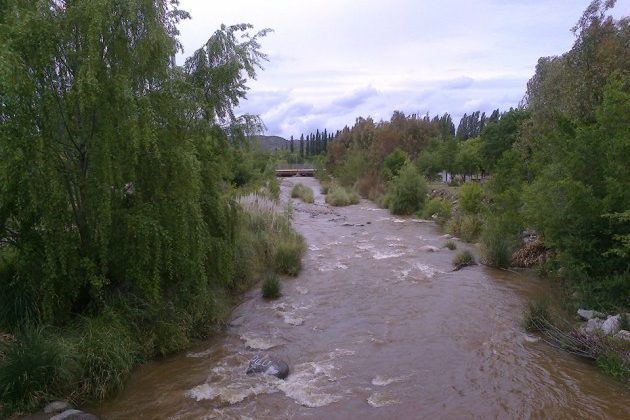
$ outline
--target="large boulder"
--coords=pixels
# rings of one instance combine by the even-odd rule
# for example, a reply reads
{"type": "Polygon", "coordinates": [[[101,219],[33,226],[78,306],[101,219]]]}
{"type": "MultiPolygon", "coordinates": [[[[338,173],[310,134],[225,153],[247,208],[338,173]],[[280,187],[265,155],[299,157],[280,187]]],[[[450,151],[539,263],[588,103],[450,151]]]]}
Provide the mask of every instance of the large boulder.
{"type": "Polygon", "coordinates": [[[277,377],[284,380],[289,374],[289,367],[287,363],[282,360],[265,353],[261,354],[257,354],[249,363],[246,373],[248,374],[261,373],[277,377]]]}

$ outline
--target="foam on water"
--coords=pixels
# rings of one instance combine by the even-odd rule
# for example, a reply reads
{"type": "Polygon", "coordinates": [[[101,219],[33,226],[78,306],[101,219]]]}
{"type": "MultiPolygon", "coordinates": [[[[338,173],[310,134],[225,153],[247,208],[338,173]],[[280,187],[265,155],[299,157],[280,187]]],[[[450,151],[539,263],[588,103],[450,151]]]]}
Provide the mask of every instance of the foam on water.
{"type": "Polygon", "coordinates": [[[404,381],[410,377],[409,375],[405,375],[398,377],[391,377],[391,378],[379,375],[378,375],[372,379],[371,383],[375,386],[385,386],[389,385],[393,383],[400,382],[404,381]]]}
{"type": "Polygon", "coordinates": [[[421,263],[415,263],[413,268],[421,272],[425,277],[430,278],[434,277],[437,273],[438,274],[443,272],[429,265],[421,263]]]}
{"type": "Polygon", "coordinates": [[[334,385],[337,380],[337,368],[334,363],[338,358],[354,355],[354,351],[342,349],[335,349],[334,351],[324,354],[317,360],[299,364],[293,367],[290,376],[285,380],[281,380],[273,376],[269,376],[272,372],[265,374],[245,375],[245,361],[235,364],[226,359],[220,365],[213,368],[207,382],[190,389],[185,395],[197,401],[208,400],[214,400],[231,405],[239,403],[246,399],[257,395],[274,393],[280,391],[297,404],[308,407],[322,407],[341,400],[341,394],[334,385]]]}
{"type": "Polygon", "coordinates": [[[319,251],[322,249],[320,248],[315,245],[310,245],[308,248],[309,250],[314,251],[319,251]]]}
{"type": "Polygon", "coordinates": [[[403,252],[385,252],[375,251],[377,252],[373,253],[373,258],[377,260],[400,257],[406,254],[403,252]]]}
{"type": "Polygon", "coordinates": [[[244,341],[246,346],[251,349],[262,350],[267,350],[278,346],[282,344],[282,343],[268,339],[260,337],[256,337],[245,334],[240,336],[240,339],[244,341]]]}
{"type": "Polygon", "coordinates": [[[300,326],[304,323],[304,319],[296,313],[300,310],[305,310],[309,308],[308,306],[298,307],[284,303],[279,303],[272,306],[276,313],[282,317],[285,323],[296,326],[300,326]]]}
{"type": "Polygon", "coordinates": [[[390,393],[386,392],[373,392],[367,400],[368,404],[373,407],[378,408],[387,406],[399,403],[400,401],[396,400],[390,393]]]}
{"type": "Polygon", "coordinates": [[[193,358],[200,358],[205,357],[209,355],[213,352],[213,349],[209,349],[199,352],[190,352],[186,354],[186,357],[193,358]]]}

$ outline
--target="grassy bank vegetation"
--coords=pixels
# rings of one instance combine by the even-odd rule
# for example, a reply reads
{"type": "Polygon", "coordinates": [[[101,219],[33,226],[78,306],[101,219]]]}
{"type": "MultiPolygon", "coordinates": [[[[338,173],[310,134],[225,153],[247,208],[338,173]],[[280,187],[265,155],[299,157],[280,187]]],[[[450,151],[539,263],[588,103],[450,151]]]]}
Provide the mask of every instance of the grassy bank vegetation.
{"type": "Polygon", "coordinates": [[[302,199],[306,203],[314,203],[314,195],[312,189],[309,187],[307,187],[300,183],[297,183],[293,188],[291,192],[291,198],[298,198],[302,199]]]}
{"type": "MultiPolygon", "coordinates": [[[[613,335],[607,336],[600,332],[588,333],[582,330],[583,325],[576,325],[563,319],[563,315],[552,311],[549,299],[539,299],[529,303],[524,311],[522,323],[526,330],[540,335],[548,344],[571,353],[594,361],[600,369],[623,382],[630,385],[630,341],[613,335]]],[[[627,331],[630,326],[630,315],[621,314],[621,328],[627,331]]]]}
{"type": "MultiPolygon", "coordinates": [[[[295,275],[299,272],[305,245],[303,238],[293,230],[286,215],[278,214],[268,206],[248,205],[246,209],[236,210],[233,249],[234,261],[225,285],[217,285],[202,294],[158,297],[151,303],[134,294],[116,293],[107,298],[98,314],[79,315],[64,325],[44,324],[28,319],[11,329],[12,334],[3,336],[0,346],[0,389],[3,413],[35,410],[48,399],[65,398],[77,403],[87,400],[103,398],[121,388],[134,366],[154,357],[168,354],[187,348],[193,340],[205,338],[222,327],[229,315],[231,306],[240,293],[261,279],[265,279],[263,293],[265,297],[278,297],[281,287],[277,273],[295,275]]],[[[20,313],[24,313],[24,308],[16,308],[20,313]]],[[[2,268],[7,269],[6,258],[2,268]]],[[[2,325],[8,325],[5,317],[2,325]]]]}
{"type": "Polygon", "coordinates": [[[325,202],[333,206],[346,206],[359,203],[359,195],[354,191],[350,188],[343,187],[337,183],[333,182],[328,184],[326,191],[326,195],[325,202]]]}
{"type": "Polygon", "coordinates": [[[166,1],[138,2],[101,1],[98,8],[84,6],[83,2],[66,2],[52,10],[34,2],[9,1],[3,3],[0,22],[3,64],[1,72],[0,187],[0,416],[37,409],[49,399],[67,399],[77,404],[87,399],[99,399],[120,388],[135,365],[148,359],[181,350],[193,340],[207,337],[223,324],[235,296],[269,272],[297,274],[305,242],[291,228],[289,219],[266,208],[239,205],[239,198],[257,190],[276,200],[279,192],[269,155],[252,153],[248,139],[263,128],[258,116],[238,116],[234,111],[266,56],[260,50],[260,40],[268,31],[253,33],[251,25],[223,26],[182,65],[175,64],[177,24],[187,13],[169,8],[166,1]]]}

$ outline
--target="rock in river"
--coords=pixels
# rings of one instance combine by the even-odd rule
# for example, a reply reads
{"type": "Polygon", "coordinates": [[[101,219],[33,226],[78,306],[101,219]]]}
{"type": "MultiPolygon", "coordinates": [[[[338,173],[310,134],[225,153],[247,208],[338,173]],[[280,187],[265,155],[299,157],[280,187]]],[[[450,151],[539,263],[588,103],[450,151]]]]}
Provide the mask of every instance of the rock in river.
{"type": "Polygon", "coordinates": [[[289,368],[286,362],[270,355],[266,353],[261,354],[257,354],[249,363],[247,374],[262,373],[284,379],[289,375],[289,368]]]}

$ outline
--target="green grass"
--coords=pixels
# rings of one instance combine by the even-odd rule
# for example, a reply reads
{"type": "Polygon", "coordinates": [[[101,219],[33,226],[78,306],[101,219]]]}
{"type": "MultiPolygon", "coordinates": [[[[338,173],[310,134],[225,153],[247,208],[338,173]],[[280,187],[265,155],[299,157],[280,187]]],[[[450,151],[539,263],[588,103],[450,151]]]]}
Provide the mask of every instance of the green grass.
{"type": "Polygon", "coordinates": [[[467,250],[464,250],[457,254],[453,259],[452,263],[455,269],[458,270],[464,267],[476,264],[475,258],[471,252],[467,250]]]}
{"type": "Polygon", "coordinates": [[[25,412],[37,409],[46,401],[56,396],[68,394],[80,374],[81,368],[76,359],[78,355],[69,343],[54,334],[52,330],[42,327],[28,327],[17,333],[14,341],[2,344],[0,354],[4,355],[0,359],[0,413],[7,415],[13,412],[25,412]]]}
{"type": "Polygon", "coordinates": [[[306,203],[314,203],[314,197],[313,190],[309,187],[305,186],[301,183],[297,183],[293,188],[291,192],[291,198],[300,198],[306,203]]]}
{"type": "Polygon", "coordinates": [[[327,203],[333,206],[346,206],[359,203],[360,199],[359,195],[355,192],[347,189],[340,185],[336,184],[331,184],[328,193],[326,197],[326,203],[327,203]]]}
{"type": "Polygon", "coordinates": [[[450,220],[447,225],[447,230],[450,234],[458,237],[467,242],[474,242],[480,235],[483,225],[482,219],[477,215],[457,215],[450,220]]]}
{"type": "Polygon", "coordinates": [[[448,249],[451,250],[455,250],[457,247],[456,243],[454,241],[450,240],[443,245],[443,247],[448,249]]]}
{"type": "Polygon", "coordinates": [[[263,298],[268,299],[275,299],[281,297],[281,284],[276,273],[268,273],[263,282],[262,287],[262,294],[263,298]]]}
{"type": "Polygon", "coordinates": [[[431,198],[425,205],[422,211],[422,218],[427,219],[431,219],[435,215],[438,221],[443,223],[451,217],[451,205],[448,201],[441,198],[431,198]]]}
{"type": "Polygon", "coordinates": [[[493,267],[506,268],[510,266],[511,262],[511,249],[510,242],[505,238],[489,233],[483,235],[482,242],[482,255],[483,263],[493,267]]]}
{"type": "Polygon", "coordinates": [[[301,259],[306,247],[304,239],[298,233],[286,233],[275,245],[275,253],[274,258],[276,271],[282,274],[286,274],[292,276],[297,276],[301,269],[301,259]]]}
{"type": "Polygon", "coordinates": [[[551,325],[551,317],[549,309],[549,305],[547,300],[539,300],[535,301],[529,302],[524,312],[523,317],[522,324],[525,329],[530,332],[541,332],[547,330],[551,325]]]}

